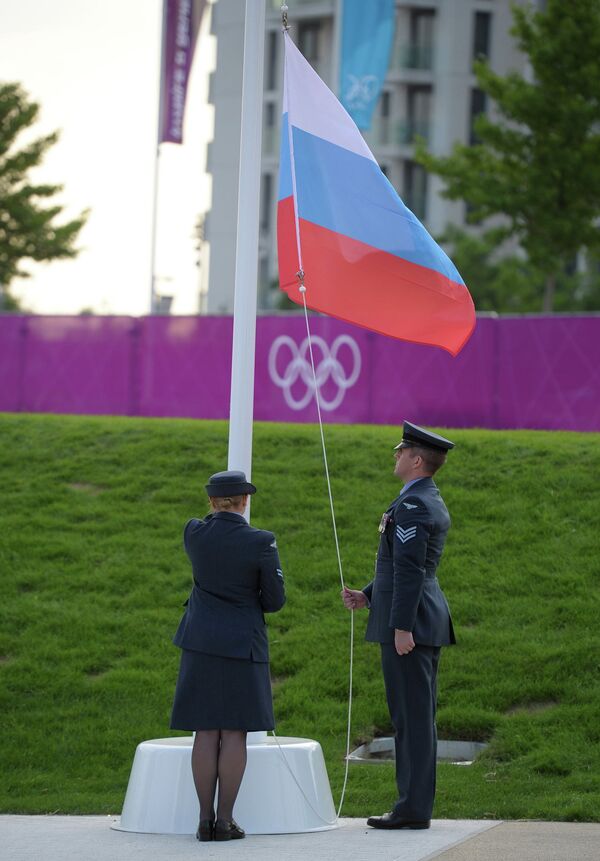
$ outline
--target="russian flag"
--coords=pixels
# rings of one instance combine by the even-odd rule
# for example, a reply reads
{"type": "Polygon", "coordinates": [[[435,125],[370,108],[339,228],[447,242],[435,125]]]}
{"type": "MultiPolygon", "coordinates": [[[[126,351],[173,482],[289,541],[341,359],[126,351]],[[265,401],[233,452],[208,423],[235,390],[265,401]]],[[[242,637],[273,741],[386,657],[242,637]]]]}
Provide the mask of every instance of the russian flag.
{"type": "Polygon", "coordinates": [[[392,337],[419,343],[439,346],[456,356],[476,326],[473,300],[453,263],[403,202],[382,172],[352,119],[298,50],[285,31],[285,67],[278,206],[278,248],[280,287],[294,303],[303,304],[298,273],[303,272],[307,307],[392,337]]]}

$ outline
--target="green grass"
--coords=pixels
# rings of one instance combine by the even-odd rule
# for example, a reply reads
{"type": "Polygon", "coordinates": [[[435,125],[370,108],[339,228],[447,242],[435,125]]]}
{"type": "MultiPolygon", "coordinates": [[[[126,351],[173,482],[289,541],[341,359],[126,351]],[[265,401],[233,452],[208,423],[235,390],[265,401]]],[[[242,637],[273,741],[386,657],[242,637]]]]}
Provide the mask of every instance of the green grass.
{"type": "MultiPolygon", "coordinates": [[[[227,426],[223,422],[0,415],[1,514],[0,535],[0,713],[0,812],[119,813],[136,744],[145,739],[166,736],[179,652],[171,643],[190,585],[190,571],[180,542],[186,518],[206,513],[203,485],[209,474],[226,466],[227,426]]],[[[599,510],[600,438],[593,434],[470,431],[447,432],[458,443],[438,481],[454,521],[439,574],[453,611],[460,645],[444,650],[440,675],[439,737],[490,741],[486,753],[470,768],[440,765],[435,816],[600,820],[600,757],[599,510]]],[[[336,803],[344,770],[349,615],[343,610],[317,428],[262,424],[255,427],[253,479],[260,489],[252,504],[252,522],[276,532],[286,577],[288,604],[269,619],[277,733],[315,738],[322,744],[336,803]]],[[[346,582],[359,588],[371,579],[380,515],[398,490],[390,451],[399,433],[392,427],[332,426],[326,430],[346,582]]],[[[366,614],[356,613],[354,740],[355,744],[390,730],[376,645],[363,643],[366,614]]],[[[362,816],[389,808],[394,796],[393,766],[352,766],[343,814],[362,816]]]]}

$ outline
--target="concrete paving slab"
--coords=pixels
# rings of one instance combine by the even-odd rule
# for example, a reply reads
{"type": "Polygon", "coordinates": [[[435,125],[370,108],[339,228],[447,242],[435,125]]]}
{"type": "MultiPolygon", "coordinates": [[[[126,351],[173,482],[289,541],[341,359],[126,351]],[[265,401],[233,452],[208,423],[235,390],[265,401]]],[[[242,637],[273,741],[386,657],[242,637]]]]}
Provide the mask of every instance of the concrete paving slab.
{"type": "Polygon", "coordinates": [[[4,816],[0,817],[0,859],[7,861],[106,861],[182,861],[204,859],[223,861],[341,861],[423,861],[439,856],[440,852],[498,825],[497,822],[463,820],[455,821],[435,820],[428,831],[377,831],[368,827],[365,819],[340,819],[340,828],[330,831],[301,834],[248,836],[244,840],[219,843],[200,843],[190,836],[137,834],[112,830],[110,826],[118,821],[116,817],[98,816],[4,816]]]}
{"type": "Polygon", "coordinates": [[[502,822],[494,829],[478,835],[455,847],[436,856],[436,861],[496,861],[506,861],[511,858],[520,861],[598,861],[600,857],[600,824],[592,823],[565,823],[525,821],[521,822],[502,822]]]}

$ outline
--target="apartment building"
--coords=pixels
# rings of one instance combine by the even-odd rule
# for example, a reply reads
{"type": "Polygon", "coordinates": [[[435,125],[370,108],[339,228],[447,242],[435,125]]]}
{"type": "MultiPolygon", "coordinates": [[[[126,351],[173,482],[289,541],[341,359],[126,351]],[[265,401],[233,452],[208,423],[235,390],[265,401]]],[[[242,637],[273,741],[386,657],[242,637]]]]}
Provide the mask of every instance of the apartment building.
{"type": "MultiPolygon", "coordinates": [[[[397,0],[395,32],[388,72],[375,111],[371,130],[363,134],[378,163],[407,206],[420,218],[433,235],[442,233],[447,223],[464,224],[464,204],[443,199],[440,180],[428,176],[414,160],[414,139],[422,136],[436,155],[449,153],[454,142],[475,142],[474,119],[490,108],[471,71],[474,58],[487,57],[493,69],[504,75],[509,69],[525,70],[525,58],[517,51],[509,32],[511,24],[510,0],[397,0]]],[[[204,274],[204,313],[230,313],[233,308],[244,13],[243,0],[217,0],[213,8],[212,32],[217,38],[217,67],[212,76],[209,97],[215,108],[215,134],[208,153],[208,168],[213,180],[212,203],[204,231],[210,246],[210,266],[204,274]]],[[[281,295],[277,288],[276,214],[279,137],[283,78],[283,45],[279,0],[267,0],[267,29],[265,43],[264,92],[259,255],[259,311],[277,307],[281,295]]],[[[341,0],[288,0],[290,34],[303,54],[331,89],[338,93],[340,22],[341,0]]]]}

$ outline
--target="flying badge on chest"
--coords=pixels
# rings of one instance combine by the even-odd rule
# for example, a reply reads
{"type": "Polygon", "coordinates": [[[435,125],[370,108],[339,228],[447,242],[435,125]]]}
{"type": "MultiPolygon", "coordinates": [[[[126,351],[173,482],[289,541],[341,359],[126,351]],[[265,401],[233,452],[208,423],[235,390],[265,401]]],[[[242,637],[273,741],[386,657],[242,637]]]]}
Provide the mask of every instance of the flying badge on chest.
{"type": "Polygon", "coordinates": [[[384,533],[386,529],[388,524],[392,521],[391,515],[386,512],[382,515],[378,530],[380,534],[384,533]]]}

